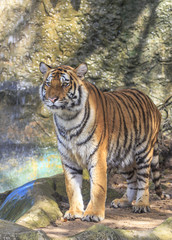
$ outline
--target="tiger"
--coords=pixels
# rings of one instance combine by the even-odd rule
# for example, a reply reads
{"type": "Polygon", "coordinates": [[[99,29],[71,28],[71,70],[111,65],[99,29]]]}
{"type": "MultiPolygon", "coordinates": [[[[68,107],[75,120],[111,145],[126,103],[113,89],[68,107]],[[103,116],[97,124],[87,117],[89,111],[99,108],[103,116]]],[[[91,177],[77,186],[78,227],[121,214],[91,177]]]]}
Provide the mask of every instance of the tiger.
{"type": "Polygon", "coordinates": [[[114,199],[110,206],[114,208],[131,207],[135,213],[145,213],[150,211],[149,196],[149,180],[151,172],[155,188],[156,193],[161,199],[165,198],[160,185],[159,159],[158,150],[158,134],[160,129],[161,115],[158,109],[148,96],[139,90],[135,89],[124,89],[112,91],[102,91],[93,84],[85,79],[88,68],[86,63],[82,63],[76,68],[65,65],[61,65],[56,67],[52,67],[41,61],[39,68],[43,76],[43,82],[40,87],[40,96],[43,103],[53,114],[53,117],[58,145],[58,150],[61,156],[62,165],[64,173],[66,190],[69,202],[69,209],[64,213],[64,218],[68,220],[73,220],[78,218],[84,221],[100,222],[105,218],[105,205],[107,193],[107,177],[109,169],[117,168],[121,174],[125,177],[127,184],[127,189],[122,198],[114,199]],[[88,169],[90,183],[90,200],[85,210],[82,195],[82,187],[83,169],[88,169]]]}

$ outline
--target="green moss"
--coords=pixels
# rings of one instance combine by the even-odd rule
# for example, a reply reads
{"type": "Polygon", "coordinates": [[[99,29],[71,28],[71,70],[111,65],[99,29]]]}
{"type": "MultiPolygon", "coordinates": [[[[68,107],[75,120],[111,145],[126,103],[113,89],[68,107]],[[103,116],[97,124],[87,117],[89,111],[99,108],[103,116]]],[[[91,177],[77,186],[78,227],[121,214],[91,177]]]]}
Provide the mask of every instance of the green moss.
{"type": "Polygon", "coordinates": [[[170,218],[169,218],[166,220],[159,226],[154,229],[152,233],[158,238],[164,240],[168,240],[172,239],[172,230],[171,232],[172,226],[172,217],[170,218]]]}
{"type": "Polygon", "coordinates": [[[172,239],[172,235],[171,231],[172,225],[171,226],[172,221],[171,217],[163,223],[152,231],[139,231],[129,230],[117,229],[113,229],[103,225],[99,224],[94,225],[85,231],[75,235],[76,236],[70,237],[68,238],[71,240],[76,240],[74,239],[80,240],[80,239],[84,240],[88,239],[91,240],[95,239],[99,240],[106,239],[110,239],[129,240],[168,240],[172,239]]]}

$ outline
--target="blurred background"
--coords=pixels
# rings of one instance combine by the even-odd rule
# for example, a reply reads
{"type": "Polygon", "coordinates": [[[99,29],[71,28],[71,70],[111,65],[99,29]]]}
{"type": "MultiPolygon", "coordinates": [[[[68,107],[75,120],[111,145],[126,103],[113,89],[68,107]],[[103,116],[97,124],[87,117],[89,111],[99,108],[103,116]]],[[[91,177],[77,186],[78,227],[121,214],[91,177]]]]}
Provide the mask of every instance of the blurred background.
{"type": "Polygon", "coordinates": [[[42,82],[42,76],[39,70],[39,62],[43,61],[50,65],[68,64],[75,67],[84,61],[88,64],[88,72],[85,78],[104,90],[111,90],[123,87],[133,87],[139,89],[148,94],[159,108],[162,115],[162,130],[159,138],[160,142],[161,164],[166,167],[172,167],[172,29],[171,0],[115,0],[37,0],[1,0],[0,9],[0,184],[0,192],[6,191],[38,178],[49,176],[62,172],[60,157],[57,151],[57,144],[53,125],[52,116],[43,106],[39,97],[39,87],[42,82]]]}

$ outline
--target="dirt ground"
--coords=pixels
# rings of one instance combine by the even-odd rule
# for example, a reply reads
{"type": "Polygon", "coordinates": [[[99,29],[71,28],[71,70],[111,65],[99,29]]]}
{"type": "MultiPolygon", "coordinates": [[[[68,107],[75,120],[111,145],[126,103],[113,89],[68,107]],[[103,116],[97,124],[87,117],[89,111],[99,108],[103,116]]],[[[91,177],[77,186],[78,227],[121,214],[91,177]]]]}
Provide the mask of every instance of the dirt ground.
{"type": "MultiPolygon", "coordinates": [[[[101,224],[115,229],[116,228],[132,230],[145,230],[152,229],[159,225],[166,219],[169,217],[172,217],[172,199],[166,200],[161,200],[156,196],[152,185],[150,188],[150,199],[151,213],[145,213],[139,214],[133,213],[131,208],[120,209],[116,209],[110,208],[110,202],[107,201],[106,208],[106,215],[105,220],[102,221],[101,224]]],[[[51,238],[58,238],[62,239],[66,237],[74,235],[83,231],[97,223],[87,222],[83,222],[80,220],[70,221],[64,222],[61,220],[57,220],[56,222],[46,228],[41,229],[51,238]]],[[[165,170],[162,174],[162,181],[161,179],[162,184],[163,192],[172,195],[172,170],[165,170]]],[[[125,192],[126,188],[126,184],[124,180],[119,174],[115,174],[109,185],[114,188],[121,193],[125,192]]],[[[64,210],[68,206],[64,204],[66,203],[62,203],[64,210]]]]}

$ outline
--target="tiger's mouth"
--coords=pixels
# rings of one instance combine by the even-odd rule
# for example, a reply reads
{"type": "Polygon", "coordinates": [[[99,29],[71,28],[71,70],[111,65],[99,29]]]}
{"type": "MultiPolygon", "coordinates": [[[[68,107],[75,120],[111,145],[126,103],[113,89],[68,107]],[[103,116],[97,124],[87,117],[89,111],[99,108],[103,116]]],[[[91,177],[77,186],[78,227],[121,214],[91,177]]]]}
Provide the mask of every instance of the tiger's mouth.
{"type": "Polygon", "coordinates": [[[68,102],[66,101],[59,101],[59,100],[55,102],[54,103],[49,100],[44,100],[44,102],[49,109],[54,110],[61,109],[65,109],[68,104],[68,102]]]}
{"type": "Polygon", "coordinates": [[[57,106],[53,105],[53,106],[48,107],[53,110],[61,109],[65,109],[66,107],[66,105],[57,106]]]}

